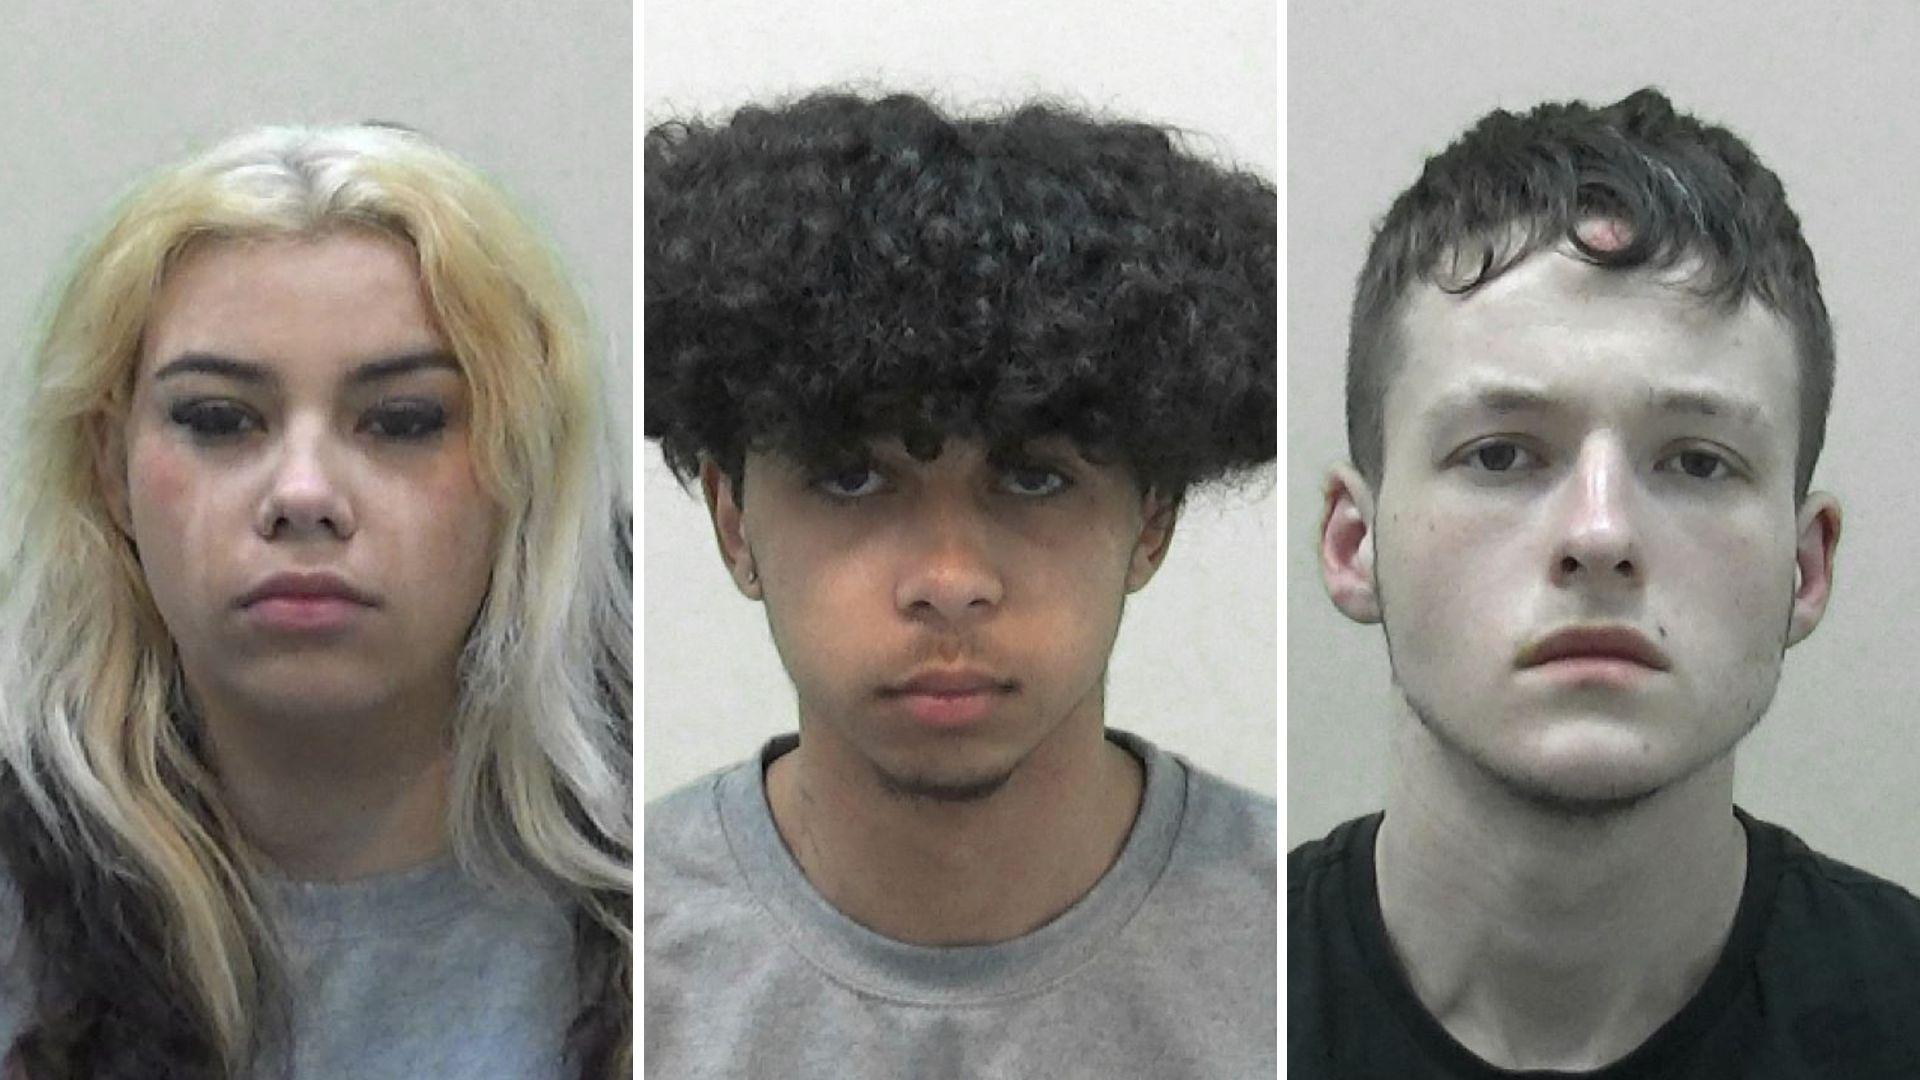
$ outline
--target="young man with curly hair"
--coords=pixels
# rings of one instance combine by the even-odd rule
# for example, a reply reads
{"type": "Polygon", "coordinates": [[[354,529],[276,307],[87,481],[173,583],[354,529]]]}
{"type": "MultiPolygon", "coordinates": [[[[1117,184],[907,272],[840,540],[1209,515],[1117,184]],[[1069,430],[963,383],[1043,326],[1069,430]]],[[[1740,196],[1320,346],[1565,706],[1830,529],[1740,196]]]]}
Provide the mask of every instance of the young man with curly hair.
{"type": "Polygon", "coordinates": [[[1274,806],[1104,722],[1104,676],[1127,594],[1146,586],[1167,553],[1183,497],[1194,485],[1259,468],[1275,455],[1275,197],[1270,183],[1186,155],[1161,130],[1033,106],[991,119],[951,119],[918,98],[820,95],[781,108],[744,108],[723,126],[661,125],[646,139],[646,431],[681,478],[698,480],[736,588],[762,605],[797,697],[799,729],[749,760],[649,805],[646,826],[646,1051],[649,1069],[673,1077],[1095,1076],[1168,1078],[1271,1075],[1275,1067],[1274,806]]]}
{"type": "Polygon", "coordinates": [[[1427,166],[1377,229],[1353,307],[1347,388],[1351,465],[1335,469],[1326,487],[1320,558],[1331,599],[1351,619],[1382,624],[1406,712],[1395,729],[1395,763],[1385,808],[1289,855],[1290,1063],[1304,1076],[1493,1078],[1520,1075],[1705,1078],[1920,1077],[1920,902],[1904,889],[1816,854],[1794,836],[1733,806],[1733,750],[1770,704],[1785,652],[1816,629],[1828,600],[1841,521],[1837,500],[1810,488],[1832,390],[1834,345],[1811,254],[1778,180],[1736,136],[1681,113],[1650,89],[1599,109],[1577,102],[1488,115],[1427,166]]]}

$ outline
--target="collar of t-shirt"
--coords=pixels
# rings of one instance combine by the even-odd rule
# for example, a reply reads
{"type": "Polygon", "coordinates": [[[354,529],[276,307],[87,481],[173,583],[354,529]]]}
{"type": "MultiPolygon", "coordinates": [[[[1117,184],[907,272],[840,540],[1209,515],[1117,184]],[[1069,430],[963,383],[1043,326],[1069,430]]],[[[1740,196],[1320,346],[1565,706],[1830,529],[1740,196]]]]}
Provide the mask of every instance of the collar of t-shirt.
{"type": "Polygon", "coordinates": [[[840,913],[812,886],[780,838],[767,801],[764,778],[766,765],[798,744],[793,734],[771,739],[757,758],[723,775],[717,793],[723,829],[748,883],[783,930],[783,938],[826,975],[860,992],[908,1004],[949,1005],[980,1003],[1030,992],[1062,979],[1092,961],[1141,907],[1170,859],[1186,802],[1186,775],[1181,763],[1138,736],[1109,729],[1108,738],[1137,757],[1144,765],[1145,783],[1135,823],[1115,863],[1086,895],[1049,923],[1022,937],[990,945],[940,947],[902,943],[878,934],[840,913]]]}
{"type": "Polygon", "coordinates": [[[1374,863],[1374,844],[1384,814],[1377,813],[1354,822],[1348,863],[1353,873],[1349,917],[1375,987],[1431,1061],[1447,1066],[1451,1074],[1476,1077],[1577,1076],[1587,1080],[1625,1080],[1630,1077],[1656,1075],[1678,1063],[1734,1002],[1760,947],[1778,883],[1783,844],[1777,830],[1759,828],[1751,817],[1735,806],[1734,812],[1747,834],[1748,861],[1741,899],[1727,940],[1716,963],[1692,999],[1636,1049],[1598,1071],[1572,1073],[1553,1071],[1504,1071],[1491,1066],[1454,1039],[1419,1000],[1389,940],[1381,912],[1374,863]]]}

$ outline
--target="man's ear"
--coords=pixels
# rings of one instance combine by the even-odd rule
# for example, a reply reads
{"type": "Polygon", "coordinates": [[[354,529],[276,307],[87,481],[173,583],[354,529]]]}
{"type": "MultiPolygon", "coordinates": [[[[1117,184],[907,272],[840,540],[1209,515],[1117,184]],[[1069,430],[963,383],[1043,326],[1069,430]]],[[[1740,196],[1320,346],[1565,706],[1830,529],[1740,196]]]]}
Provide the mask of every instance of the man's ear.
{"type": "Polygon", "coordinates": [[[1319,553],[1323,582],[1332,601],[1341,612],[1358,623],[1380,622],[1381,612],[1374,572],[1375,544],[1373,495],[1367,483],[1350,464],[1334,467],[1323,488],[1323,511],[1320,524],[1319,553]]]}
{"type": "Polygon", "coordinates": [[[87,421],[93,472],[107,512],[115,527],[131,541],[132,533],[124,424],[106,415],[96,414],[87,421]]]}
{"type": "Polygon", "coordinates": [[[1786,643],[1790,646],[1798,643],[1812,633],[1821,620],[1831,594],[1836,549],[1840,538],[1842,522],[1840,505],[1835,497],[1823,492],[1812,492],[1803,502],[1797,516],[1796,577],[1786,643]]]}
{"type": "Polygon", "coordinates": [[[737,588],[750,600],[762,599],[762,590],[757,567],[745,532],[744,517],[732,479],[710,458],[704,458],[701,464],[699,476],[703,493],[715,531],[716,540],[724,562],[737,588]]]}
{"type": "Polygon", "coordinates": [[[1136,592],[1148,583],[1163,563],[1171,544],[1179,512],[1179,501],[1155,492],[1148,492],[1143,501],[1143,524],[1133,548],[1127,576],[1126,588],[1129,593],[1136,592]]]}

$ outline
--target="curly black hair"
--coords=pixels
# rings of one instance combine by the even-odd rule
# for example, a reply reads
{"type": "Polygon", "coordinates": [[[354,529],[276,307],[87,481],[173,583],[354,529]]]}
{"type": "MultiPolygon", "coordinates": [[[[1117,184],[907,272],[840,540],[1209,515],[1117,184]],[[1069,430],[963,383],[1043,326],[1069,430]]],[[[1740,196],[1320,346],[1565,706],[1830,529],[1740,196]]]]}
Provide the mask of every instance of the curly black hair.
{"type": "Polygon", "coordinates": [[[1419,179],[1398,197],[1376,231],[1359,280],[1351,317],[1346,391],[1349,447],[1355,466],[1376,489],[1383,478],[1383,401],[1399,364],[1398,309],[1411,286],[1423,282],[1462,295],[1490,282],[1535,252],[1563,244],[1587,262],[1615,271],[1674,268],[1685,258],[1702,262],[1690,285],[1703,299],[1731,306],[1752,297],[1785,319],[1795,336],[1800,365],[1800,415],[1795,498],[1804,499],[1822,446],[1834,375],[1834,340],[1813,257],[1779,179],[1737,135],[1677,110],[1663,93],[1648,87],[1604,107],[1577,101],[1542,104],[1523,114],[1494,110],[1424,166],[1419,179]],[[1579,234],[1580,223],[1596,216],[1624,222],[1625,244],[1596,247],[1579,234]]]}
{"type": "Polygon", "coordinates": [[[812,465],[857,457],[870,439],[898,435],[917,458],[931,460],[949,435],[1011,448],[1043,436],[1067,435],[1089,459],[1124,463],[1142,488],[1178,499],[1191,485],[1249,470],[1276,456],[1276,197],[1270,181],[1185,153],[1165,128],[1096,120],[1057,105],[1033,102],[996,118],[950,118],[921,97],[818,93],[779,107],[742,107],[723,125],[670,121],[650,128],[644,146],[644,429],[683,483],[710,457],[738,483],[747,452],[775,451],[812,465]]]}

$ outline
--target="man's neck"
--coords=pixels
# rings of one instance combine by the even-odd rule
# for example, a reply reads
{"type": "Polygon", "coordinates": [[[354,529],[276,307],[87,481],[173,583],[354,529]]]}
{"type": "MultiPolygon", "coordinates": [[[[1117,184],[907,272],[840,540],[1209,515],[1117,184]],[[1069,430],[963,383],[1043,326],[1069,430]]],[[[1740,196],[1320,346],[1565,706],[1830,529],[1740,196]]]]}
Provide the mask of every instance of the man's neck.
{"type": "Polygon", "coordinates": [[[378,714],[263,718],[208,704],[201,705],[214,765],[227,806],[247,839],[281,873],[299,880],[345,881],[406,868],[427,861],[444,850],[452,758],[444,721],[425,723],[416,708],[395,708],[378,714]]]}
{"type": "Polygon", "coordinates": [[[775,761],[767,772],[768,798],[780,835],[813,885],[842,913],[887,938],[922,945],[987,944],[1023,936],[1056,917],[1092,888],[1112,865],[1129,835],[1141,798],[1144,770],[1131,753],[1106,740],[1097,709],[1089,722],[1065,721],[1023,760],[997,792],[975,800],[952,802],[902,796],[885,788],[870,767],[825,725],[804,723],[799,747],[775,761]]]}
{"type": "Polygon", "coordinates": [[[1521,800],[1441,744],[1411,719],[1396,742],[1396,774],[1375,851],[1380,905],[1390,940],[1421,1002],[1458,1041],[1493,1064],[1508,1068],[1594,1069],[1626,1055],[1674,1015],[1697,991],[1721,953],[1743,892],[1746,858],[1745,833],[1731,811],[1732,756],[1624,810],[1593,818],[1558,814],[1521,800]]]}

